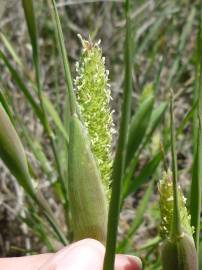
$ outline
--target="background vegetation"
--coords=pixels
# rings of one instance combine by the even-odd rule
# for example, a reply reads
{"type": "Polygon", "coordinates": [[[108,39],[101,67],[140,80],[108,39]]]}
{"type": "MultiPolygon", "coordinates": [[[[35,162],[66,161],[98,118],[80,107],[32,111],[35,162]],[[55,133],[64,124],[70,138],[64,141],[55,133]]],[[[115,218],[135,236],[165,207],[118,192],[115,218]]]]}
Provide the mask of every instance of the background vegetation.
{"type": "MultiPolygon", "coordinates": [[[[200,12],[200,1],[157,1],[132,1],[131,17],[132,21],[132,57],[133,77],[132,110],[136,117],[134,121],[135,139],[131,143],[135,154],[131,171],[125,177],[122,198],[122,210],[119,224],[118,251],[123,252],[132,252],[142,257],[146,269],[160,269],[159,252],[160,248],[159,227],[160,222],[158,193],[156,184],[161,176],[163,168],[162,155],[160,144],[164,146],[166,163],[170,166],[170,156],[168,150],[170,129],[169,122],[168,98],[170,88],[174,90],[175,104],[175,114],[177,130],[177,143],[179,179],[187,198],[189,198],[192,170],[194,147],[197,134],[197,127],[194,118],[194,90],[196,86],[195,72],[199,60],[196,47],[200,12]]],[[[54,168],[58,166],[54,158],[54,153],[50,149],[49,137],[44,131],[41,124],[23,93],[23,86],[17,75],[23,77],[23,82],[35,98],[36,94],[33,88],[34,72],[31,47],[21,3],[13,0],[7,3],[2,11],[0,24],[1,36],[0,47],[2,51],[0,66],[0,84],[3,94],[12,106],[15,124],[25,147],[36,180],[36,184],[45,196],[61,226],[64,230],[66,221],[64,217],[61,201],[63,197],[58,176],[54,168]]],[[[124,56],[125,22],[123,3],[119,2],[98,2],[88,3],[81,1],[77,4],[71,5],[69,0],[64,6],[58,0],[58,6],[72,73],[75,78],[75,64],[79,59],[81,45],[77,35],[78,33],[87,38],[89,34],[93,40],[101,39],[103,51],[110,74],[110,80],[113,98],[111,105],[114,111],[113,116],[117,130],[119,125],[124,75],[124,56]]],[[[1,256],[12,256],[46,251],[59,248],[62,244],[53,237],[48,237],[46,231],[47,225],[37,226],[44,221],[39,220],[40,216],[14,178],[10,175],[5,167],[1,163],[0,200],[0,246],[1,256]]],[[[41,57],[41,77],[44,91],[52,103],[48,103],[47,108],[52,127],[57,135],[56,143],[60,161],[64,159],[62,142],[65,138],[65,132],[57,117],[55,109],[62,118],[65,112],[65,86],[63,71],[58,53],[54,25],[51,19],[49,5],[38,0],[35,4],[37,23],[39,30],[39,45],[41,57]]],[[[115,133],[113,142],[115,147],[117,138],[115,133]]],[[[128,160],[132,159],[129,152],[128,160]]],[[[6,2],[2,1],[2,8],[6,2]]]]}

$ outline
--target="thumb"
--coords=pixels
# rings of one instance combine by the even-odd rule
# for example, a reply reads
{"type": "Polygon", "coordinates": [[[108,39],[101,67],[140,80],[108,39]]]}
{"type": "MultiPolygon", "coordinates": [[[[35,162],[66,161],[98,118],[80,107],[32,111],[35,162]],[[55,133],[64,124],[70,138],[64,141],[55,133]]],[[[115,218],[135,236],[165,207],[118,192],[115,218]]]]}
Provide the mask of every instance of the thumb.
{"type": "MultiPolygon", "coordinates": [[[[101,243],[95,240],[91,239],[87,239],[76,242],[69,246],[64,248],[58,252],[54,254],[52,258],[38,270],[48,270],[52,269],[63,270],[67,269],[70,270],[102,270],[103,268],[103,264],[105,248],[101,243]]],[[[140,259],[136,257],[125,255],[117,255],[115,261],[115,270],[141,270],[142,268],[140,259]]]]}

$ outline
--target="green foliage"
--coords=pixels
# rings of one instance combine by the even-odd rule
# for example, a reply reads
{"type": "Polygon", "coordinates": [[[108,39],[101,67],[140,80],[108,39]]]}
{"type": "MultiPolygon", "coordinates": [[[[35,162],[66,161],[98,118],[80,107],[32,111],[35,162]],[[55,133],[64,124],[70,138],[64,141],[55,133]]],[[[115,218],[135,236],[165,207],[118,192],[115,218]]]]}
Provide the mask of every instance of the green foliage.
{"type": "Polygon", "coordinates": [[[138,109],[134,115],[131,120],[129,131],[127,146],[126,159],[126,165],[128,165],[131,161],[138,148],[141,144],[147,130],[148,125],[150,121],[151,114],[153,105],[154,103],[153,91],[153,87],[154,86],[150,85],[148,87],[147,85],[143,91],[143,92],[138,109]]]}
{"type": "Polygon", "coordinates": [[[20,140],[10,120],[1,103],[0,104],[0,127],[1,125],[0,134],[0,155],[1,157],[12,173],[18,180],[27,192],[33,199],[34,196],[34,188],[29,174],[28,165],[24,150],[20,140]]]}
{"type": "Polygon", "coordinates": [[[114,268],[115,255],[116,249],[117,234],[118,224],[120,209],[121,193],[122,183],[122,179],[124,171],[126,159],[126,149],[128,134],[128,127],[131,117],[132,91],[132,32],[131,28],[130,7],[130,0],[126,0],[125,5],[125,11],[126,25],[124,58],[125,70],[123,98],[121,119],[120,122],[118,142],[113,166],[112,181],[112,192],[110,204],[109,209],[108,220],[107,235],[106,250],[103,269],[106,270],[110,270],[114,268]]]}
{"type": "Polygon", "coordinates": [[[202,187],[202,135],[201,137],[202,131],[202,58],[201,54],[202,50],[202,5],[201,6],[199,21],[198,41],[197,46],[197,54],[198,56],[196,64],[196,72],[195,76],[196,80],[194,101],[197,100],[197,109],[195,112],[193,119],[193,125],[196,129],[193,134],[194,136],[194,159],[192,172],[191,195],[190,207],[192,215],[191,218],[191,223],[193,227],[194,225],[195,231],[194,238],[199,257],[200,258],[199,250],[200,232],[201,231],[200,227],[201,221],[202,187]]]}
{"type": "Polygon", "coordinates": [[[77,116],[72,116],[70,122],[70,142],[68,154],[69,160],[69,164],[68,168],[69,174],[69,183],[68,187],[72,220],[71,221],[75,240],[86,238],[93,238],[102,242],[106,241],[107,212],[107,204],[104,192],[104,187],[102,184],[101,177],[94,157],[91,151],[90,141],[86,129],[82,125],[77,116]]]}
{"type": "Polygon", "coordinates": [[[124,251],[127,251],[127,249],[130,245],[132,241],[132,237],[138,229],[140,226],[142,224],[145,212],[147,209],[149,201],[151,197],[153,191],[154,181],[151,181],[139,205],[136,210],[135,216],[130,228],[127,234],[124,238],[119,244],[117,250],[120,253],[124,251]]]}
{"type": "MultiPolygon", "coordinates": [[[[109,49],[104,52],[109,59],[110,67],[110,81],[115,94],[120,98],[119,87],[123,85],[123,98],[116,151],[114,161],[112,145],[113,130],[112,111],[110,107],[111,89],[100,44],[82,39],[83,48],[79,61],[71,51],[71,62],[69,63],[67,49],[55,0],[48,0],[52,18],[46,17],[45,24],[40,27],[49,39],[47,43],[40,40],[38,25],[42,21],[35,15],[36,7],[48,8],[31,0],[22,0],[22,4],[30,40],[33,65],[28,65],[7,35],[0,33],[0,38],[2,45],[0,52],[0,61],[4,68],[3,72],[7,72],[11,75],[7,83],[0,74],[1,89],[0,93],[0,157],[23,188],[26,195],[26,217],[19,216],[51,252],[55,249],[55,240],[65,245],[71,241],[90,236],[106,243],[105,269],[113,270],[115,251],[140,255],[143,261],[144,269],[159,270],[162,264],[158,245],[162,241],[155,230],[155,236],[150,236],[145,243],[134,243],[134,234],[141,232],[145,213],[150,214],[148,205],[153,198],[155,187],[155,181],[161,174],[161,161],[166,157],[171,145],[175,157],[173,173],[174,185],[171,180],[172,176],[169,172],[165,173],[159,184],[160,198],[160,207],[162,218],[160,227],[164,242],[163,247],[163,269],[196,269],[195,247],[191,236],[194,228],[194,239],[199,253],[201,222],[200,216],[201,206],[201,100],[201,33],[198,39],[198,47],[195,60],[191,52],[194,40],[190,37],[194,36],[193,26],[197,23],[201,29],[201,22],[196,21],[199,11],[197,4],[187,1],[187,11],[183,1],[159,1],[150,7],[146,1],[125,1],[125,20],[116,22],[109,49]],[[189,137],[188,132],[184,132],[185,128],[189,127],[191,118],[194,117],[193,138],[194,158],[190,204],[190,211],[186,208],[183,193],[177,182],[177,174],[176,145],[171,141],[170,128],[167,124],[167,90],[172,86],[176,91],[174,98],[180,100],[181,95],[187,101],[193,91],[193,80],[192,71],[193,61],[196,66],[196,84],[193,104],[182,118],[176,131],[177,138],[189,137]],[[128,230],[121,241],[117,244],[117,230],[120,213],[126,198],[138,191],[142,194],[128,230]],[[37,123],[43,130],[44,137],[40,138],[30,131],[16,107],[15,98],[10,90],[11,83],[23,96],[27,104],[32,111],[37,123]],[[47,201],[36,187],[42,178],[46,179],[62,213],[57,221],[47,201]],[[42,53],[51,45],[54,74],[54,80],[50,71],[44,81],[42,63],[46,65],[42,53]],[[37,162],[40,171],[35,171],[26,155],[22,142],[37,162]],[[57,59],[59,53],[64,74],[65,88],[64,94],[58,82],[63,82],[57,59]],[[70,70],[72,59],[78,61],[74,86],[70,70]],[[174,218],[182,237],[171,242],[174,227],[173,222],[174,218]],[[51,90],[51,99],[44,90],[48,87],[44,83],[56,81],[51,90]],[[125,30],[124,62],[121,50],[122,36],[125,30]],[[173,211],[174,200],[178,209],[180,222],[176,222],[177,213],[173,211]],[[157,137],[158,141],[154,152],[151,143],[157,137]],[[117,85],[113,81],[117,71],[120,72],[117,85]],[[147,20],[147,12],[151,13],[151,20],[147,20]],[[164,153],[160,147],[163,143],[164,153]],[[111,201],[107,203],[106,195],[111,201]]],[[[71,20],[74,13],[74,7],[67,7],[68,20],[63,12],[62,21],[68,30],[67,48],[72,44],[69,40],[80,31],[71,20]]],[[[95,3],[99,8],[108,5],[112,16],[121,19],[121,5],[108,3],[101,5],[95,3]]],[[[85,19],[95,28],[92,36],[100,35],[100,24],[92,22],[92,15],[85,19]]],[[[152,216],[152,221],[158,226],[159,210],[157,215],[152,216]]],[[[99,13],[103,14],[105,8],[100,8],[99,13]]],[[[158,202],[152,201],[156,210],[158,202]]],[[[106,39],[103,43],[105,51],[106,39]]]]}

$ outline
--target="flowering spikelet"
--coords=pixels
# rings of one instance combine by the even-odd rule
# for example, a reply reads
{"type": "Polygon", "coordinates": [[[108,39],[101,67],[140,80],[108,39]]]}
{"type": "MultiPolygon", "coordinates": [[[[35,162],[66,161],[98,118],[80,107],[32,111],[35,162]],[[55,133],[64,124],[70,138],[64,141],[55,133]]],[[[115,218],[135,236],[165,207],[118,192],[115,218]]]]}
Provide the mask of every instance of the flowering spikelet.
{"type": "MultiPolygon", "coordinates": [[[[159,191],[160,195],[160,204],[161,220],[160,231],[162,238],[169,238],[172,230],[173,212],[173,188],[172,175],[171,171],[167,171],[169,172],[164,172],[163,176],[158,186],[159,191]]],[[[189,235],[192,236],[193,232],[193,229],[190,224],[191,217],[188,213],[187,209],[185,205],[186,200],[182,193],[180,186],[178,186],[179,208],[180,206],[180,216],[182,227],[183,232],[185,232],[189,235]]]]}
{"type": "Polygon", "coordinates": [[[80,106],[80,111],[83,122],[88,131],[91,142],[92,150],[93,153],[96,158],[106,192],[107,197],[109,198],[109,185],[110,181],[112,164],[111,151],[112,132],[113,130],[112,113],[109,106],[110,98],[110,86],[108,83],[108,70],[105,70],[105,59],[102,55],[102,51],[99,45],[100,41],[94,44],[90,41],[83,40],[79,35],[83,46],[82,56],[80,62],[76,66],[77,76],[75,80],[75,84],[77,99],[80,106]]]}

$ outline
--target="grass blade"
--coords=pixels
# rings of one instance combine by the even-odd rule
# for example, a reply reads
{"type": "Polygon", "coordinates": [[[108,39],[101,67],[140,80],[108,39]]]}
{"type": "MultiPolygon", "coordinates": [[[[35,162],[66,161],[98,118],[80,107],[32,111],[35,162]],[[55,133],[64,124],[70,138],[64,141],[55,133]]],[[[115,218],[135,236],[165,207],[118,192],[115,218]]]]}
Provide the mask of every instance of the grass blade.
{"type": "Polygon", "coordinates": [[[0,52],[0,58],[4,63],[7,67],[10,72],[11,75],[13,79],[19,88],[23,93],[28,101],[32,107],[36,115],[41,121],[43,124],[43,119],[42,112],[39,106],[31,94],[30,91],[25,84],[19,74],[1,50],[0,52]]]}
{"type": "Polygon", "coordinates": [[[22,4],[24,9],[24,13],[25,15],[27,24],[30,37],[33,51],[34,61],[37,62],[39,58],[38,46],[37,39],[37,30],[35,18],[34,13],[33,1],[31,0],[22,0],[22,4]]]}
{"type": "Polygon", "coordinates": [[[149,140],[152,136],[154,132],[159,125],[163,117],[168,105],[166,102],[160,102],[162,103],[158,104],[157,108],[156,108],[152,111],[151,116],[147,130],[143,144],[145,146],[148,142],[149,140]]]}
{"type": "MultiPolygon", "coordinates": [[[[146,164],[144,166],[141,171],[139,175],[133,179],[131,179],[134,173],[135,167],[137,164],[137,157],[135,156],[131,162],[124,176],[123,182],[128,184],[124,184],[122,199],[126,197],[131,193],[135,192],[140,186],[144,184],[150,180],[152,175],[158,167],[159,163],[161,162],[162,158],[161,152],[159,152],[146,164]]],[[[187,125],[192,117],[197,107],[197,101],[192,107],[191,109],[186,115],[178,128],[177,127],[176,133],[177,137],[182,133],[184,129],[187,125]]],[[[170,146],[170,142],[169,142],[164,146],[165,152],[167,152],[170,146]]],[[[165,110],[167,106],[167,103],[164,104],[165,108],[162,110],[165,110]]],[[[148,130],[150,130],[150,127],[148,127],[148,130]]],[[[150,125],[153,121],[151,120],[150,125]]],[[[158,117],[157,120],[158,122],[158,117]]]]}
{"type": "Polygon", "coordinates": [[[43,95],[43,100],[46,111],[48,112],[51,117],[51,118],[56,126],[63,136],[67,143],[68,143],[69,139],[69,137],[65,128],[58,114],[50,100],[47,96],[43,95]]]}
{"type": "Polygon", "coordinates": [[[47,249],[49,252],[53,252],[55,251],[53,243],[50,241],[52,240],[51,237],[53,238],[51,234],[50,235],[50,230],[48,230],[47,225],[44,221],[43,219],[42,219],[38,216],[34,207],[30,207],[28,211],[25,212],[25,217],[21,216],[19,218],[20,220],[29,226],[29,230],[30,228],[33,232],[47,248],[47,249]]]}
{"type": "Polygon", "coordinates": [[[128,187],[123,190],[122,200],[128,196],[129,194],[134,192],[142,185],[149,181],[157,168],[162,159],[162,154],[163,153],[159,152],[143,167],[139,175],[133,179],[132,180],[131,178],[133,174],[133,172],[131,176],[131,172],[127,172],[129,173],[124,176],[124,183],[125,181],[127,182],[129,177],[131,180],[129,183],[128,187]]]}
{"type": "Polygon", "coordinates": [[[1,103],[4,108],[12,123],[13,123],[13,114],[9,106],[5,96],[2,89],[0,87],[0,105],[1,103]]]}
{"type": "MultiPolygon", "coordinates": [[[[63,193],[65,200],[64,206],[65,210],[65,214],[67,215],[68,207],[68,200],[66,182],[65,182],[62,169],[58,153],[54,134],[48,121],[47,113],[46,113],[43,96],[42,91],[41,75],[40,66],[40,58],[38,44],[38,39],[36,23],[34,9],[33,1],[31,0],[22,0],[25,15],[29,33],[31,41],[35,71],[36,78],[36,82],[38,93],[42,114],[44,126],[46,132],[50,141],[51,146],[55,160],[56,166],[60,181],[63,193]]],[[[50,105],[49,108],[50,110],[50,105]]],[[[52,111],[53,113],[53,108],[52,111]]],[[[55,118],[55,113],[54,116],[55,118]]]]}
{"type": "Polygon", "coordinates": [[[35,70],[36,81],[36,85],[37,87],[39,100],[42,113],[43,121],[45,129],[49,137],[53,136],[52,135],[51,129],[49,125],[44,106],[42,95],[41,71],[40,68],[40,58],[38,44],[38,37],[36,23],[34,9],[33,1],[31,0],[22,0],[22,4],[24,9],[24,12],[28,29],[32,47],[33,58],[35,70]]]}
{"type": "Polygon", "coordinates": [[[131,29],[130,6],[130,1],[126,0],[125,4],[126,6],[126,29],[125,52],[125,77],[124,94],[122,108],[122,114],[120,126],[118,143],[117,150],[114,163],[112,181],[112,192],[109,210],[108,221],[107,241],[106,246],[106,251],[104,261],[104,270],[110,270],[114,269],[114,265],[116,246],[117,229],[118,225],[120,206],[120,199],[121,189],[122,183],[121,183],[123,172],[125,166],[126,148],[128,133],[128,127],[131,115],[132,84],[132,58],[133,60],[132,51],[132,36],[131,29]]]}
{"type": "Polygon", "coordinates": [[[154,99],[153,95],[151,95],[142,102],[139,107],[137,111],[133,117],[131,121],[131,124],[129,130],[127,147],[126,158],[126,166],[128,165],[135,154],[143,139],[147,129],[151,115],[152,108],[154,103],[154,99]]]}
{"type": "Polygon", "coordinates": [[[36,191],[33,185],[28,166],[28,164],[24,149],[20,140],[9,118],[2,105],[0,103],[0,127],[1,125],[0,134],[0,156],[10,171],[16,178],[21,186],[23,187],[26,192],[37,204],[43,211],[43,213],[46,217],[49,222],[57,235],[63,244],[66,244],[67,242],[54,217],[46,202],[39,192],[40,191],[36,191]]]}
{"type": "Polygon", "coordinates": [[[0,37],[3,43],[14,60],[21,68],[23,66],[22,62],[20,58],[14,49],[12,45],[6,36],[2,33],[0,33],[0,37]]]}
{"type": "MultiPolygon", "coordinates": [[[[134,192],[138,187],[142,181],[141,179],[139,182],[139,177],[138,177],[133,181],[131,181],[132,177],[133,177],[136,166],[137,166],[138,158],[142,151],[145,147],[151,138],[160,121],[160,120],[164,114],[167,107],[167,103],[163,102],[152,112],[149,124],[148,125],[145,136],[143,139],[143,142],[137,153],[135,154],[127,168],[123,177],[123,183],[122,200],[122,204],[124,199],[128,194],[128,192],[134,192]]],[[[153,162],[151,159],[151,164],[148,163],[149,166],[146,166],[145,170],[147,177],[146,175],[147,179],[151,174],[152,176],[152,168],[156,168],[161,159],[161,155],[159,153],[159,157],[155,158],[155,156],[153,162]]],[[[144,167],[143,169],[141,172],[144,172],[144,167]]],[[[145,176],[143,173],[143,180],[145,176]]]]}
{"type": "Polygon", "coordinates": [[[21,129],[22,135],[25,139],[32,152],[38,162],[39,162],[41,170],[48,176],[49,180],[52,174],[52,170],[51,165],[43,150],[43,148],[39,141],[37,141],[35,137],[34,139],[31,133],[30,135],[30,132],[25,125],[23,125],[18,116],[16,117],[21,129]]]}
{"type": "Polygon", "coordinates": [[[202,56],[201,58],[202,46],[202,5],[201,7],[199,25],[198,51],[199,51],[198,57],[198,61],[197,65],[199,66],[199,72],[196,73],[196,79],[198,82],[197,93],[196,93],[198,97],[197,112],[198,120],[198,131],[197,138],[194,143],[195,143],[195,147],[193,148],[197,151],[195,151],[193,168],[191,188],[190,210],[191,212],[191,225],[194,226],[195,230],[194,237],[196,248],[199,256],[199,248],[200,226],[201,203],[202,183],[202,56]]]}
{"type": "Polygon", "coordinates": [[[172,163],[172,168],[173,188],[173,216],[172,233],[171,237],[176,237],[176,236],[180,237],[182,232],[181,228],[180,213],[178,189],[178,183],[177,185],[178,177],[177,159],[176,148],[176,144],[174,120],[173,93],[171,92],[170,108],[171,126],[171,143],[172,163]]]}
{"type": "Polygon", "coordinates": [[[127,251],[127,249],[130,244],[132,235],[135,233],[141,224],[143,219],[144,214],[148,206],[148,203],[153,191],[153,189],[154,181],[151,181],[143,197],[140,202],[139,206],[137,208],[133,222],[130,227],[130,229],[127,234],[123,241],[120,243],[117,249],[118,253],[122,252],[127,251]]]}
{"type": "Polygon", "coordinates": [[[177,50],[177,55],[170,69],[170,70],[167,82],[166,83],[166,88],[168,88],[176,82],[176,77],[180,70],[180,62],[182,54],[183,51],[186,44],[187,40],[189,37],[192,29],[192,25],[194,21],[195,15],[196,10],[193,8],[190,13],[189,18],[188,16],[187,21],[186,25],[185,25],[180,38],[179,46],[177,50]]]}
{"type": "Polygon", "coordinates": [[[55,0],[47,0],[51,2],[52,10],[51,8],[52,14],[53,19],[54,17],[54,21],[56,29],[57,38],[57,42],[59,46],[60,52],[64,70],[64,73],[66,85],[67,95],[69,99],[69,103],[71,114],[74,114],[76,111],[76,103],[73,91],[73,86],[70,68],[66,51],[63,33],[62,34],[62,29],[56,5],[55,0]]]}

